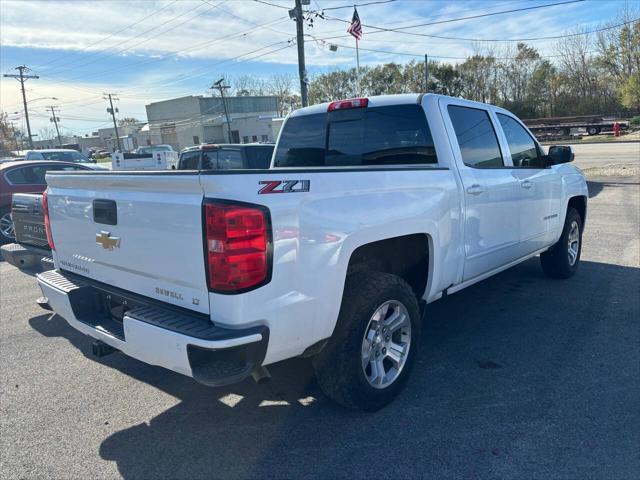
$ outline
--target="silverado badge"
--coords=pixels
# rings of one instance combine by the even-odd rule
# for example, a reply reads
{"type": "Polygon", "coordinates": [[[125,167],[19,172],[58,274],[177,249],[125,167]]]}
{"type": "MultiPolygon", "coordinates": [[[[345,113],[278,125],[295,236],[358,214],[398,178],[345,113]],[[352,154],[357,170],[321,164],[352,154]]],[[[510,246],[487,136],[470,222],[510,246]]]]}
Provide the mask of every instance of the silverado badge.
{"type": "Polygon", "coordinates": [[[100,231],[102,232],[96,234],[96,244],[101,245],[104,249],[112,251],[115,248],[120,248],[120,237],[112,237],[109,232],[105,231],[100,231]]]}

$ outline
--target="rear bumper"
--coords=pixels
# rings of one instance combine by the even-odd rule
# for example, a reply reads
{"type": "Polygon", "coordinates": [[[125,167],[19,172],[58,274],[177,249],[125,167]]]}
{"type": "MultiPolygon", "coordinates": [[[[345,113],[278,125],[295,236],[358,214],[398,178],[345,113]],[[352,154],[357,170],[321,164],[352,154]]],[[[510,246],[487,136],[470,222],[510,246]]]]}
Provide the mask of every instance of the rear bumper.
{"type": "Polygon", "coordinates": [[[53,270],[37,275],[38,282],[52,309],[77,330],[109,345],[138,360],[189,376],[206,385],[218,386],[241,381],[262,364],[267,350],[269,331],[265,325],[241,329],[229,329],[214,325],[206,316],[160,304],[140,296],[66,272],[53,270]]]}
{"type": "Polygon", "coordinates": [[[1,245],[0,250],[3,258],[12,265],[18,268],[28,268],[40,265],[41,259],[45,257],[50,257],[51,253],[49,250],[15,243],[1,245]]]}

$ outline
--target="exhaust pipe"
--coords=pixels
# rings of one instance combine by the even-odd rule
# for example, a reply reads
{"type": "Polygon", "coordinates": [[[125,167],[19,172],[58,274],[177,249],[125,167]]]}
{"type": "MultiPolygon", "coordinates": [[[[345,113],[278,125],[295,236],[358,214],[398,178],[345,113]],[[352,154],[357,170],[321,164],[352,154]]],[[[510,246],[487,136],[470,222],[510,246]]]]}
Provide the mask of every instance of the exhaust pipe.
{"type": "Polygon", "coordinates": [[[117,349],[99,340],[95,340],[92,345],[92,351],[93,355],[99,358],[103,357],[117,351],[117,349]]]}
{"type": "Polygon", "coordinates": [[[264,383],[270,380],[271,376],[269,372],[266,367],[262,366],[259,366],[254,369],[251,374],[253,378],[256,383],[264,383]]]}

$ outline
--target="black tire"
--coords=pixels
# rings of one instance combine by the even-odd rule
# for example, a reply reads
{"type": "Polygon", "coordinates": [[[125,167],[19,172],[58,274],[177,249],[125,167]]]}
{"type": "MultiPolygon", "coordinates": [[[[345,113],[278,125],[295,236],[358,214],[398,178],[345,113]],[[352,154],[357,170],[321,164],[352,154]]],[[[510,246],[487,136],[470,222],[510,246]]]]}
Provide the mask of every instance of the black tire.
{"type": "Polygon", "coordinates": [[[338,403],[348,408],[365,411],[375,411],[390,403],[401,391],[410,373],[417,351],[421,327],[418,301],[411,287],[400,277],[386,273],[366,271],[350,275],[347,279],[338,321],[333,334],[325,348],[315,357],[313,362],[318,382],[325,394],[338,403]],[[362,362],[363,339],[373,315],[379,307],[391,300],[401,303],[407,310],[411,329],[409,347],[404,365],[393,382],[383,388],[374,388],[367,379],[362,362]]]}
{"type": "Polygon", "coordinates": [[[0,244],[11,243],[15,241],[15,233],[8,235],[5,233],[11,233],[6,231],[7,223],[5,222],[10,221],[11,223],[10,214],[10,209],[4,209],[0,211],[0,228],[0,244]],[[5,232],[2,231],[5,230],[5,232]]]}
{"type": "Polygon", "coordinates": [[[551,278],[562,279],[569,278],[575,274],[578,268],[580,259],[582,244],[582,221],[580,215],[576,209],[569,207],[567,211],[565,222],[561,236],[557,243],[547,251],[541,254],[540,258],[542,268],[545,274],[551,278]],[[578,229],[578,237],[577,254],[573,263],[571,263],[569,252],[569,238],[574,222],[578,229]]]}
{"type": "Polygon", "coordinates": [[[587,132],[590,136],[599,134],[601,130],[597,127],[589,127],[587,130],[587,132]]]}

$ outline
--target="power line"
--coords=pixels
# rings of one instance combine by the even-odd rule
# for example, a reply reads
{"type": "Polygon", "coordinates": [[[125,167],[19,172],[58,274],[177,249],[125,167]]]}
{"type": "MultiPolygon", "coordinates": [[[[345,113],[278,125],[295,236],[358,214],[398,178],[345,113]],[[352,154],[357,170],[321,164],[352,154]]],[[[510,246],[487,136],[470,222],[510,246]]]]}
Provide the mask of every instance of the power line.
{"type": "MultiPolygon", "coordinates": [[[[550,40],[580,36],[596,33],[613,29],[636,22],[640,19],[640,17],[629,21],[610,26],[587,31],[558,35],[538,37],[503,39],[471,38],[445,36],[411,32],[406,32],[387,28],[384,32],[390,32],[416,36],[449,40],[477,42],[516,42],[533,41],[550,40]]],[[[341,35],[339,36],[325,37],[324,40],[339,38],[348,38],[348,35],[341,35]]],[[[384,33],[383,30],[371,32],[368,34],[384,33]]],[[[377,27],[369,26],[369,28],[379,28],[377,27]]],[[[575,0],[579,2],[584,0],[575,0]]]]}
{"type": "Polygon", "coordinates": [[[326,11],[344,9],[351,9],[355,7],[359,7],[371,5],[380,4],[392,3],[398,0],[377,0],[379,1],[374,1],[365,3],[348,5],[333,7],[321,8],[322,11],[326,11]]]}
{"type": "Polygon", "coordinates": [[[272,6],[283,9],[290,10],[290,8],[286,6],[272,3],[262,0],[254,0],[255,2],[267,5],[272,6]]]}
{"type": "MultiPolygon", "coordinates": [[[[164,29],[158,33],[150,36],[139,42],[133,44],[121,49],[106,53],[103,57],[97,58],[80,64],[80,66],[85,66],[102,60],[107,57],[121,54],[162,35],[179,27],[189,22],[201,14],[199,13],[177,24],[165,29],[166,23],[153,27],[124,41],[109,47],[110,49],[117,45],[121,45],[143,36],[152,31],[162,27],[164,29]]],[[[204,6],[209,5],[203,2],[202,3],[171,19],[168,23],[183,17],[204,6]]],[[[205,10],[209,11],[217,7],[217,5],[213,5],[205,10]]],[[[218,5],[220,5],[228,0],[222,0],[218,5]]],[[[54,67],[53,70],[58,70],[59,67],[54,67]]],[[[93,53],[97,54],[101,52],[100,51],[93,53]]],[[[69,69],[64,69],[61,71],[68,70],[69,69]]],[[[56,74],[60,74],[59,70],[56,74]]]]}
{"type": "MultiPolygon", "coordinates": [[[[359,50],[368,52],[402,56],[407,56],[419,58],[424,58],[424,53],[415,53],[391,51],[387,50],[374,49],[359,47],[359,50]]],[[[431,59],[454,60],[466,60],[474,56],[473,54],[465,57],[445,56],[428,54],[431,59]]],[[[322,46],[334,45],[341,48],[355,50],[355,47],[348,45],[333,43],[334,42],[329,43],[324,41],[324,39],[319,39],[307,34],[322,44],[322,46]]],[[[558,58],[565,55],[559,54],[557,55],[539,55],[539,58],[543,59],[552,58],[558,58]]],[[[491,57],[496,60],[517,60],[517,57],[491,57]]],[[[591,51],[587,53],[594,53],[591,51]]]]}
{"type": "MultiPolygon", "coordinates": [[[[82,51],[86,51],[91,47],[103,42],[108,39],[122,32],[127,30],[132,27],[141,23],[145,20],[156,15],[170,6],[176,3],[179,0],[174,0],[157,10],[156,10],[137,21],[92,43],[79,50],[82,51]]],[[[38,68],[55,63],[67,57],[72,56],[68,54],[61,57],[49,61],[39,65],[38,68]]],[[[63,63],[65,66],[67,63],[63,63]]],[[[72,63],[74,62],[67,62],[72,63]]]]}
{"type": "MultiPolygon", "coordinates": [[[[394,32],[414,28],[449,23],[492,16],[544,8],[568,4],[584,2],[586,0],[566,0],[566,1],[549,4],[532,6],[500,11],[498,12],[492,12],[457,18],[431,22],[417,24],[401,27],[397,27],[393,29],[363,24],[364,27],[377,29],[379,31],[392,31],[394,32]]],[[[325,16],[329,19],[339,21],[345,23],[351,23],[349,20],[345,20],[334,17],[325,16]]],[[[370,34],[379,32],[369,32],[370,34]]],[[[411,33],[409,32],[401,32],[404,33],[411,33]]]]}
{"type": "MultiPolygon", "coordinates": [[[[82,77],[82,80],[85,80],[99,77],[107,73],[119,71],[123,68],[127,68],[134,65],[141,65],[155,62],[189,52],[197,51],[205,47],[229,40],[242,37],[256,30],[253,26],[252,28],[242,31],[230,36],[224,36],[211,40],[205,41],[185,49],[178,50],[169,54],[165,55],[160,58],[156,58],[156,57],[143,60],[139,60],[127,63],[124,67],[120,67],[112,68],[100,71],[87,76],[82,77]]],[[[280,17],[280,18],[256,25],[256,27],[264,27],[282,22],[289,17],[280,17]]],[[[163,85],[163,86],[167,84],[166,80],[156,83],[163,85]]],[[[175,79],[180,77],[179,74],[175,79]]],[[[62,79],[60,80],[67,81],[66,79],[62,79]]]]}

